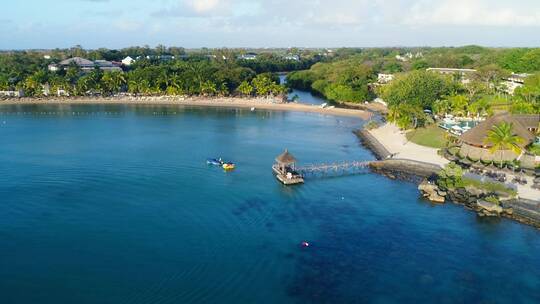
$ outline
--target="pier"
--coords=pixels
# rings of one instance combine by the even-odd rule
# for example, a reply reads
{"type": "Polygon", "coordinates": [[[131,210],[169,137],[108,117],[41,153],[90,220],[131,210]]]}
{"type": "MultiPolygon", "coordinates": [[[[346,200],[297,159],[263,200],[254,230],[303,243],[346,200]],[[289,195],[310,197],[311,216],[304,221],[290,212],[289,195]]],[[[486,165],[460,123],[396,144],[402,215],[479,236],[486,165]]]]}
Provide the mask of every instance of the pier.
{"type": "Polygon", "coordinates": [[[328,163],[314,164],[308,165],[301,167],[297,167],[295,170],[304,176],[335,176],[356,174],[366,172],[372,162],[370,161],[346,161],[342,162],[328,163]]]}
{"type": "Polygon", "coordinates": [[[276,158],[276,162],[272,167],[277,179],[285,185],[292,185],[304,183],[304,178],[308,176],[315,177],[340,176],[364,173],[368,170],[372,161],[350,161],[329,163],[313,164],[300,167],[296,167],[296,158],[286,150],[276,158]]]}

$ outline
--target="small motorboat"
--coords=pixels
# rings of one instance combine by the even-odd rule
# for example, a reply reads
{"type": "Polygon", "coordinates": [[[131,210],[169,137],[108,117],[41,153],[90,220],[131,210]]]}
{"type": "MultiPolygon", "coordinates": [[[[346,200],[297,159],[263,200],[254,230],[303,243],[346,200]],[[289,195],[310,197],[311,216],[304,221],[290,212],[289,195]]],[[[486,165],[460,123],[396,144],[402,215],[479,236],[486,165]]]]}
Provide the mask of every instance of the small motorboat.
{"type": "Polygon", "coordinates": [[[233,163],[225,163],[222,165],[223,169],[228,170],[234,170],[235,168],[235,164],[233,163]]]}
{"type": "Polygon", "coordinates": [[[207,163],[208,165],[221,166],[223,165],[223,161],[222,163],[221,159],[207,159],[207,163]]]}
{"type": "Polygon", "coordinates": [[[309,247],[310,246],[309,242],[305,241],[304,240],[301,244],[302,247],[309,247]]]}

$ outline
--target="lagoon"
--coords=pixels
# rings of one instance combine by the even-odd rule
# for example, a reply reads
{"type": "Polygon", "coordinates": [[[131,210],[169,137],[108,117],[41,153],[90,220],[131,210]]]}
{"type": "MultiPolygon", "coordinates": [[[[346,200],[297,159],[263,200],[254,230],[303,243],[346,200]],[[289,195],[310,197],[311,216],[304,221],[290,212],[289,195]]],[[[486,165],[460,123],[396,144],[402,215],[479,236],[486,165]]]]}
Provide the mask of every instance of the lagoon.
{"type": "MultiPolygon", "coordinates": [[[[293,88],[292,88],[288,94],[287,98],[290,100],[295,100],[293,99],[297,98],[296,102],[305,104],[316,105],[321,105],[325,103],[328,103],[329,101],[322,97],[316,95],[308,91],[301,90],[293,88]]],[[[286,75],[279,75],[280,83],[281,84],[285,84],[287,83],[286,79],[286,75]]]]}
{"type": "Polygon", "coordinates": [[[540,303],[540,231],[505,219],[483,219],[457,205],[434,206],[420,199],[415,185],[372,174],[323,179],[312,179],[297,187],[284,187],[275,180],[270,168],[275,156],[287,148],[303,163],[342,160],[368,160],[374,158],[351,133],[363,123],[357,119],[306,113],[194,108],[170,106],[62,105],[34,106],[0,106],[0,293],[4,303],[406,303],[432,302],[453,303],[540,303]],[[219,157],[236,162],[237,170],[230,172],[206,166],[207,157],[219,157]],[[311,247],[301,248],[301,241],[310,241],[311,247]]]}

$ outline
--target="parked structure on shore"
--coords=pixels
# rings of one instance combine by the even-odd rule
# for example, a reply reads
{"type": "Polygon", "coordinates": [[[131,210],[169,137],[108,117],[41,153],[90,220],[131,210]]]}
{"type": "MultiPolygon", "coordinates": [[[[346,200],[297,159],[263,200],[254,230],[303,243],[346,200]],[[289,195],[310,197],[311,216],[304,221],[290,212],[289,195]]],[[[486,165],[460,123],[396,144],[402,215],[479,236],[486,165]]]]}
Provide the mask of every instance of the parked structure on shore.
{"type": "Polygon", "coordinates": [[[509,150],[489,151],[494,145],[486,140],[493,127],[502,123],[508,123],[512,124],[513,131],[515,135],[519,136],[522,140],[519,144],[524,151],[527,146],[534,142],[536,138],[535,134],[538,130],[540,121],[540,114],[526,115],[512,115],[507,113],[503,113],[491,117],[487,119],[462,135],[459,139],[461,141],[461,145],[459,153],[461,157],[470,159],[474,161],[480,160],[486,162],[496,161],[505,162],[509,162],[517,160],[521,160],[521,166],[527,169],[534,169],[535,163],[535,157],[525,153],[517,154],[513,151],[509,150]]]}

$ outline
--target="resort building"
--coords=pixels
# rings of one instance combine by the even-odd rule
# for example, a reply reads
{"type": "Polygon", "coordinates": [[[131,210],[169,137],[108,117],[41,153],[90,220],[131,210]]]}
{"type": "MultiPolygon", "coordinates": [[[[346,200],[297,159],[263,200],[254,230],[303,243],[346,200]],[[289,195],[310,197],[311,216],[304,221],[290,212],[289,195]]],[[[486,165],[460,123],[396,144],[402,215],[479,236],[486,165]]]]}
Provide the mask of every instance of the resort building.
{"type": "Polygon", "coordinates": [[[446,75],[458,75],[465,76],[477,72],[477,70],[473,69],[468,69],[450,68],[428,68],[425,70],[435,72],[446,75]]]}
{"type": "Polygon", "coordinates": [[[284,57],[285,60],[294,61],[300,61],[300,57],[299,55],[295,55],[289,54],[284,57]]]}
{"type": "Polygon", "coordinates": [[[427,71],[435,72],[444,75],[453,75],[459,77],[459,78],[463,84],[466,84],[470,82],[469,75],[473,74],[477,72],[477,70],[473,69],[468,69],[448,68],[428,68],[427,71]]]}
{"type": "Polygon", "coordinates": [[[504,79],[502,83],[504,86],[504,91],[508,93],[509,94],[513,95],[516,89],[524,85],[525,79],[531,74],[522,73],[524,74],[511,74],[508,78],[504,79]]]}
{"type": "Polygon", "coordinates": [[[512,124],[514,134],[522,138],[522,142],[518,144],[525,152],[525,148],[536,141],[536,137],[535,133],[538,131],[540,120],[540,114],[528,115],[512,115],[507,113],[503,113],[490,117],[470,130],[461,135],[459,139],[461,143],[459,154],[462,158],[467,158],[473,161],[480,160],[486,162],[494,161],[509,162],[516,160],[520,160],[523,167],[528,167],[533,169],[535,165],[535,157],[524,153],[518,155],[514,152],[510,150],[500,150],[493,153],[489,150],[494,146],[486,140],[490,132],[494,126],[499,125],[504,122],[512,124]]]}
{"type": "Polygon", "coordinates": [[[94,70],[96,67],[104,71],[123,71],[120,67],[112,62],[104,60],[99,60],[93,61],[79,57],[74,57],[64,60],[57,64],[50,64],[47,68],[51,71],[57,71],[64,68],[68,68],[69,66],[74,65],[78,66],[82,71],[87,72],[94,70]]]}
{"type": "Polygon", "coordinates": [[[239,56],[239,59],[244,60],[256,60],[257,58],[257,54],[255,53],[245,53],[247,54],[243,54],[239,56]]]}
{"type": "Polygon", "coordinates": [[[125,58],[121,60],[123,61],[121,61],[123,65],[128,66],[133,65],[131,64],[135,63],[135,59],[131,58],[133,57],[128,56],[125,58]]]}

